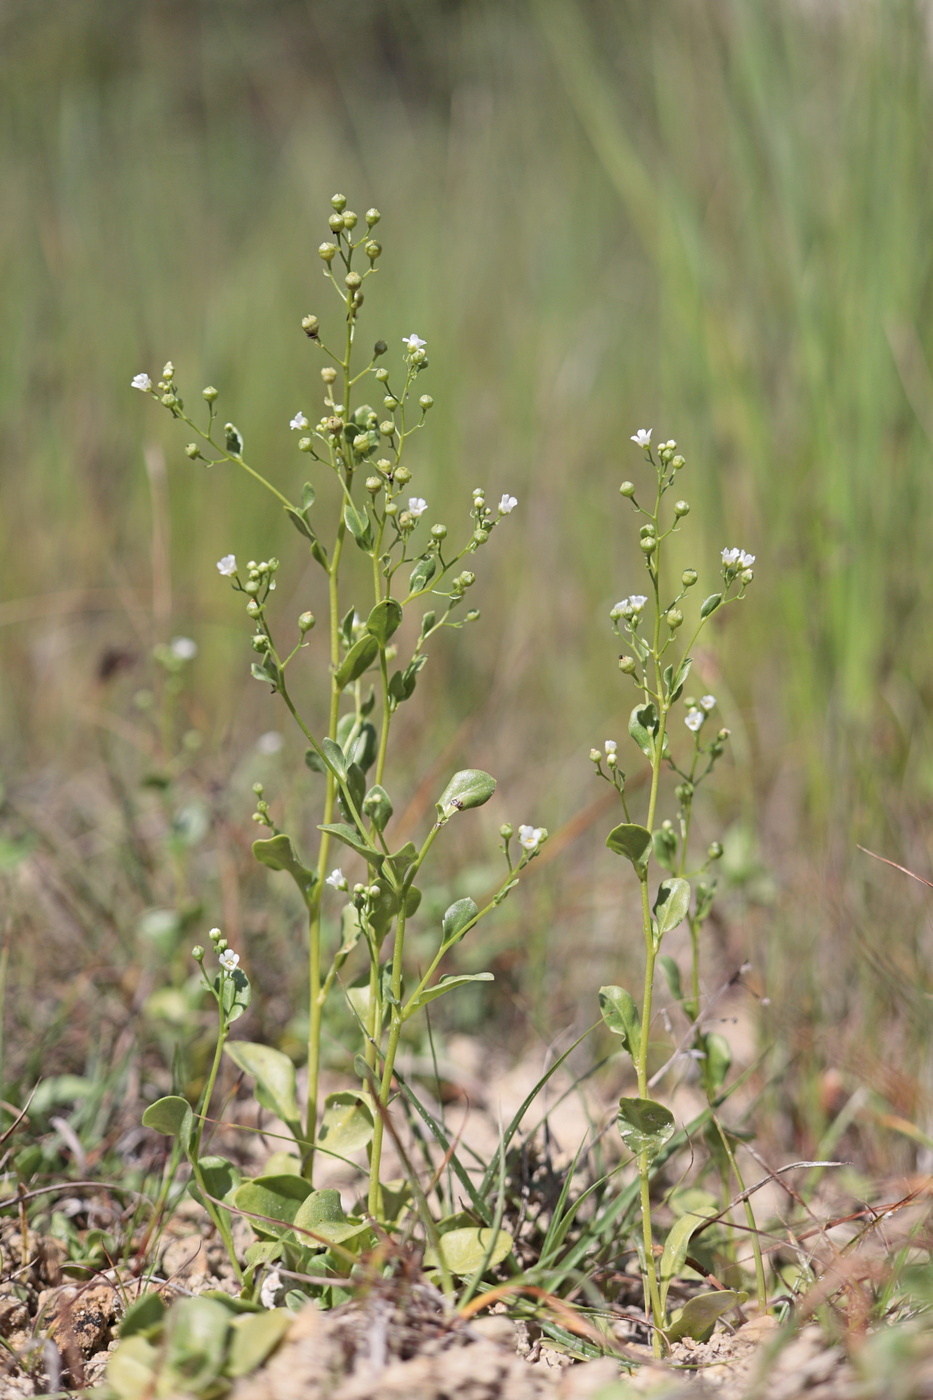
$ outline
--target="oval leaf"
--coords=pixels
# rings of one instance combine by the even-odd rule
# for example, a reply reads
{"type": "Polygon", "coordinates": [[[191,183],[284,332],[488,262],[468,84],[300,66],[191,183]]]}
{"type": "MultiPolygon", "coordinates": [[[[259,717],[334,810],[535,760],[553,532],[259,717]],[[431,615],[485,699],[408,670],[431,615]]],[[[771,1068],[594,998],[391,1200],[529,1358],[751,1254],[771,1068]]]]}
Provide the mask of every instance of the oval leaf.
{"type": "Polygon", "coordinates": [[[496,787],[496,780],[483,770],[469,769],[459,771],[453,776],[436,805],[440,822],[446,822],[455,812],[484,805],[492,796],[496,787]]]}
{"type": "Polygon", "coordinates": [[[689,882],[679,877],[664,880],[660,885],[654,906],[654,910],[659,936],[666,934],[678,926],[687,914],[690,902],[691,890],[689,882]]]}
{"type": "Polygon", "coordinates": [[[453,974],[443,977],[440,982],[420,992],[412,1001],[410,1005],[411,1009],[422,1006],[455,988],[472,982],[488,982],[494,980],[494,975],[488,972],[473,974],[453,974]]]}
{"type": "Polygon", "coordinates": [[[340,1244],[369,1229],[366,1222],[349,1218],[345,1215],[340,1202],[340,1194],[335,1188],[315,1191],[308,1195],[295,1214],[293,1224],[296,1231],[307,1231],[318,1238],[314,1240],[303,1238],[302,1242],[313,1247],[320,1242],[322,1246],[329,1244],[340,1244]]]}
{"type": "Polygon", "coordinates": [[[388,794],[381,785],[374,785],[366,794],[362,803],[362,814],[371,820],[376,829],[380,832],[384,831],[393,813],[393,806],[388,794]]]}
{"type": "Polygon", "coordinates": [[[623,823],[614,828],[609,834],[606,840],[607,847],[614,852],[628,858],[639,873],[646,869],[652,850],[652,840],[650,832],[639,824],[623,823]]]}
{"type": "Polygon", "coordinates": [[[293,878],[304,898],[313,891],[317,877],[315,872],[304,865],[298,857],[291,840],[284,832],[273,837],[253,842],[252,850],[255,858],[267,867],[275,871],[285,871],[293,878]]]}
{"type": "Polygon", "coordinates": [[[436,560],[434,554],[429,554],[418,561],[411,572],[409,580],[409,588],[410,594],[415,594],[424,590],[436,571],[436,560]]]}
{"type": "Polygon", "coordinates": [[[217,972],[214,981],[214,986],[219,996],[225,1020],[228,1025],[234,1022],[247,1010],[251,999],[251,986],[246,974],[238,968],[230,972],[217,972]]]}
{"type": "Polygon", "coordinates": [[[311,1192],[312,1188],[306,1179],[292,1174],[283,1174],[274,1176],[265,1176],[243,1182],[234,1192],[234,1204],[238,1209],[264,1219],[250,1221],[252,1228],[260,1235],[278,1237],[287,1233],[301,1204],[311,1192]]]}
{"type": "Polygon", "coordinates": [[[599,1005],[604,1022],[610,1031],[621,1036],[626,1049],[634,1061],[639,1053],[640,1039],[640,1017],[635,1001],[629,992],[618,986],[609,986],[599,988],[599,1005]]]}
{"type": "Polygon", "coordinates": [[[376,639],[380,646],[384,646],[388,640],[397,630],[402,620],[402,606],[394,599],[390,598],[382,601],[375,606],[370,613],[366,625],[368,632],[376,639]]]}
{"type": "Polygon", "coordinates": [[[179,1299],[168,1311],[165,1328],[164,1346],[165,1365],[168,1375],[163,1377],[163,1382],[175,1380],[170,1389],[199,1394],[218,1378],[224,1363],[232,1313],[221,1303],[204,1295],[179,1299]]]}
{"type": "Polygon", "coordinates": [[[188,1151],[193,1124],[193,1115],[191,1107],[183,1097],[173,1095],[164,1097],[151,1105],[144,1111],[142,1118],[143,1125],[167,1136],[177,1136],[186,1152],[188,1151]]]}
{"type": "Polygon", "coordinates": [[[473,1275],[480,1267],[491,1268],[503,1262],[511,1251],[513,1243],[512,1237],[506,1230],[500,1230],[496,1233],[486,1228],[463,1227],[449,1231],[440,1237],[439,1249],[432,1246],[425,1251],[424,1262],[426,1267],[440,1268],[439,1252],[450,1273],[460,1276],[473,1275]]]}
{"type": "Polygon", "coordinates": [[[329,833],[362,856],[371,864],[380,865],[383,857],[352,827],[345,823],[332,823],[318,826],[318,830],[329,833]]]}
{"type": "Polygon", "coordinates": [[[718,593],[708,597],[701,606],[700,615],[701,619],[705,619],[711,615],[720,605],[722,601],[722,594],[718,593]]]}
{"type": "MultiPolygon", "coordinates": [[[[219,1156],[204,1156],[198,1160],[198,1170],[208,1194],[215,1199],[222,1200],[232,1199],[234,1193],[241,1181],[241,1173],[229,1160],[219,1156]]],[[[188,1186],[189,1194],[202,1205],[205,1204],[196,1181],[192,1179],[188,1186]]]]}
{"type": "Polygon", "coordinates": [[[233,1320],[231,1337],[225,1374],[233,1378],[249,1375],[263,1363],[283,1338],[294,1320],[294,1314],[285,1308],[276,1308],[268,1311],[241,1315],[233,1320]]]}
{"type": "Polygon", "coordinates": [[[617,1121],[620,1134],[625,1145],[635,1156],[646,1154],[649,1162],[655,1158],[674,1133],[676,1124],[673,1116],[666,1107],[652,1100],[622,1097],[617,1121]]]}
{"type": "Polygon", "coordinates": [[[667,1296],[671,1281],[677,1276],[685,1261],[691,1237],[707,1217],[690,1212],[677,1219],[669,1232],[663,1248],[660,1265],[660,1280],[662,1309],[666,1307],[667,1296]]]}
{"type": "Polygon", "coordinates": [[[443,917],[443,939],[446,944],[462,936],[467,927],[478,914],[478,907],[471,898],[465,897],[453,903],[446,911],[443,917]]]}
{"type": "Polygon", "coordinates": [[[328,1094],[318,1131],[318,1146],[344,1156],[368,1145],[373,1135],[373,1117],[370,1108],[358,1094],[347,1091],[328,1094]]]}
{"type": "Polygon", "coordinates": [[[631,713],[628,727],[630,735],[648,759],[653,762],[654,754],[654,738],[657,733],[659,725],[657,710],[652,702],[646,705],[636,706],[631,713]]]}
{"type": "Polygon", "coordinates": [[[374,636],[367,633],[352,646],[335,672],[335,682],[339,688],[343,689],[361,676],[375,660],[379,650],[379,645],[374,636]]]}
{"type": "Polygon", "coordinates": [[[258,1101],[285,1122],[294,1133],[299,1124],[300,1113],[297,1105],[295,1067],[289,1057],[282,1052],[264,1044],[239,1041],[226,1043],[224,1050],[240,1069],[255,1077],[258,1101]]]}
{"type": "Polygon", "coordinates": [[[717,1290],[696,1295],[674,1314],[671,1324],[664,1334],[670,1343],[688,1337],[701,1342],[708,1337],[718,1319],[726,1313],[747,1302],[748,1293],[725,1290],[717,1290]]]}
{"type": "Polygon", "coordinates": [[[321,747],[326,759],[335,775],[341,780],[345,782],[347,778],[348,768],[348,762],[341,745],[329,737],[322,739],[321,747]]]}

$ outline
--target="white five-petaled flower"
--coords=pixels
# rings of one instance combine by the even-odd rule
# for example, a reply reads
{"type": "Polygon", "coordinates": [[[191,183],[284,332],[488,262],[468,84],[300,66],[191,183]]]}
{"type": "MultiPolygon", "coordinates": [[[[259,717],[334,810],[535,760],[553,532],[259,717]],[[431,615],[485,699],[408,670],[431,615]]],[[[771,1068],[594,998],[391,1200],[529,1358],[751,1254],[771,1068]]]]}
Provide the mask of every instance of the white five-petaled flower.
{"type": "Polygon", "coordinates": [[[721,556],[724,567],[742,569],[750,568],[755,562],[756,556],[737,548],[727,548],[722,550],[721,556]]]}
{"type": "Polygon", "coordinates": [[[236,969],[240,959],[238,954],[229,949],[220,954],[219,960],[221,964],[226,970],[231,972],[236,969]]]}
{"type": "Polygon", "coordinates": [[[179,660],[186,661],[194,659],[198,653],[197,643],[191,638],[180,636],[173,639],[170,644],[170,652],[179,660]]]}
{"type": "Polygon", "coordinates": [[[306,429],[310,426],[309,421],[305,414],[300,410],[290,421],[289,425],[291,430],[302,430],[306,429]]]}
{"type": "Polygon", "coordinates": [[[702,697],[699,702],[699,707],[708,714],[716,705],[716,699],[713,695],[709,694],[702,697]]]}
{"type": "Polygon", "coordinates": [[[418,497],[409,498],[408,507],[409,513],[417,519],[427,510],[427,502],[424,498],[418,497]]]}
{"type": "Polygon", "coordinates": [[[533,827],[529,825],[520,825],[518,830],[519,844],[529,853],[535,851],[538,847],[545,834],[545,829],[533,827]]]}
{"type": "Polygon", "coordinates": [[[684,721],[687,727],[693,732],[697,732],[705,721],[706,715],[703,710],[694,707],[689,710],[684,721]]]}
{"type": "Polygon", "coordinates": [[[499,502],[498,509],[500,515],[509,514],[518,504],[517,498],[508,494],[503,494],[499,502]]]}
{"type": "Polygon", "coordinates": [[[631,436],[631,440],[641,447],[646,448],[650,446],[652,431],[651,429],[639,429],[636,433],[631,436]]]}
{"type": "Polygon", "coordinates": [[[152,382],[150,376],[146,373],[139,373],[132,378],[131,385],[132,387],[141,391],[146,392],[150,391],[152,387],[152,382]]]}
{"type": "Polygon", "coordinates": [[[220,574],[224,576],[231,576],[235,574],[237,568],[235,554],[227,554],[218,561],[216,566],[220,574]]]}
{"type": "Polygon", "coordinates": [[[612,615],[621,615],[630,618],[641,614],[648,600],[646,595],[631,595],[617,603],[612,610],[612,615]]]}
{"type": "Polygon", "coordinates": [[[334,889],[340,891],[346,891],[349,887],[345,876],[340,868],[335,868],[326,879],[325,882],[334,889]]]}
{"type": "Polygon", "coordinates": [[[408,336],[403,338],[403,342],[410,354],[424,349],[426,345],[426,341],[420,338],[417,334],[413,333],[408,336]]]}

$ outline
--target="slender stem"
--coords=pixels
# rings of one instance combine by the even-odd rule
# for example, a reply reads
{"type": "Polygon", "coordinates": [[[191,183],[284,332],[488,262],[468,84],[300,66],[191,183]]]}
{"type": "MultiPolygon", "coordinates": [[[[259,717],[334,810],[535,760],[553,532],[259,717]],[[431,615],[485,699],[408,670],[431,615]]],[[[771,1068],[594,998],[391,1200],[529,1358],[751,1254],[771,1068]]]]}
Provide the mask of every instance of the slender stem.
{"type": "Polygon", "coordinates": [[[758,1229],[750,1197],[745,1194],[745,1184],[728,1139],[728,1135],[714,1113],[713,1119],[739,1189],[743,1196],[743,1206],[750,1233],[755,1262],[756,1282],[759,1310],[763,1316],[768,1310],[767,1287],[758,1229]]]}

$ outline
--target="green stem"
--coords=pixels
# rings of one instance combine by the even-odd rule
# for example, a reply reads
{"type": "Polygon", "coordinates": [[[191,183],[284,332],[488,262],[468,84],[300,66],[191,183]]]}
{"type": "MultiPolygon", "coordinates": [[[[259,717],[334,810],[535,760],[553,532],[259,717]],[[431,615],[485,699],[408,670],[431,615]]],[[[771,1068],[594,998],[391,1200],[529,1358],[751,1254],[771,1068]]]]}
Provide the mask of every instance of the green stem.
{"type": "Polygon", "coordinates": [[[751,1238],[755,1263],[756,1283],[759,1311],[763,1316],[768,1310],[767,1287],[763,1260],[757,1224],[750,1198],[745,1194],[745,1185],[726,1133],[715,1114],[713,1119],[739,1189],[743,1196],[743,1206],[751,1238]]]}

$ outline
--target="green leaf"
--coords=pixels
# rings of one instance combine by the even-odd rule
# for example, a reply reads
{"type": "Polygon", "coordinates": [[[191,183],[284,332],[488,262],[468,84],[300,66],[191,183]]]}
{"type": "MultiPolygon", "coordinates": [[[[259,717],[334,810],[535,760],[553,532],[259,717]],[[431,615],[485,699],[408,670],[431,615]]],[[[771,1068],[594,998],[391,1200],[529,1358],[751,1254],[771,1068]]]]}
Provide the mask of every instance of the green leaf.
{"type": "Polygon", "coordinates": [[[316,873],[304,865],[297,855],[290,837],[283,832],[270,838],[257,840],[253,843],[252,850],[254,856],[260,863],[274,871],[284,871],[290,875],[305,899],[313,892],[317,879],[316,873]]]}
{"type": "Polygon", "coordinates": [[[496,780],[483,770],[469,769],[457,772],[451,779],[436,805],[440,825],[445,823],[455,812],[481,806],[491,798],[496,788],[496,780]]]}
{"type": "Polygon", "coordinates": [[[683,1003],[684,997],[679,967],[673,958],[667,955],[662,955],[658,957],[658,962],[664,975],[671,993],[679,1003],[683,1003]]]}
{"type": "Polygon", "coordinates": [[[346,757],[341,746],[329,737],[322,739],[321,748],[335,775],[342,781],[346,782],[348,766],[346,757]]]}
{"type": "Polygon", "coordinates": [[[404,879],[405,874],[417,858],[417,849],[412,841],[408,841],[399,850],[388,857],[388,861],[398,880],[404,879]]]}
{"type": "Polygon", "coordinates": [[[404,671],[395,671],[390,679],[389,693],[393,708],[397,708],[399,704],[410,698],[415,688],[418,674],[426,663],[428,657],[424,654],[419,654],[412,659],[404,671]]]}
{"type": "Polygon", "coordinates": [[[295,1315],[286,1308],[276,1308],[258,1313],[241,1315],[233,1320],[228,1357],[224,1373],[233,1379],[248,1375],[259,1368],[283,1338],[291,1326],[295,1315]]]}
{"type": "Polygon", "coordinates": [[[700,617],[703,621],[710,616],[721,604],[723,595],[720,593],[709,596],[703,603],[700,610],[700,617]]]}
{"type": "Polygon", "coordinates": [[[637,824],[623,823],[614,828],[607,837],[606,844],[610,850],[629,859],[639,874],[646,870],[652,849],[651,833],[645,828],[637,824]]]}
{"type": "MultiPolygon", "coordinates": [[[[226,1159],[220,1156],[209,1155],[200,1158],[198,1162],[198,1170],[208,1194],[218,1200],[231,1200],[242,1179],[239,1169],[226,1159]]],[[[189,1194],[201,1205],[205,1204],[197,1181],[193,1178],[188,1185],[189,1194]]]]}
{"type": "Polygon", "coordinates": [[[422,991],[412,1000],[411,1008],[421,1007],[455,988],[469,983],[494,981],[494,975],[488,972],[473,974],[449,974],[443,977],[437,984],[422,991]]]}
{"type": "Polygon", "coordinates": [[[254,678],[267,683],[277,689],[278,683],[278,670],[271,658],[267,658],[266,666],[256,662],[252,663],[251,668],[251,674],[254,678]]]}
{"type": "Polygon", "coordinates": [[[128,1306],[119,1325],[119,1337],[123,1339],[136,1335],[151,1337],[157,1333],[162,1324],[168,1307],[162,1297],[157,1291],[151,1290],[144,1293],[128,1306]]]}
{"type": "Polygon", "coordinates": [[[443,917],[443,940],[445,944],[461,937],[469,924],[474,920],[478,913],[478,906],[469,896],[458,900],[448,907],[443,917]]]}
{"type": "Polygon", "coordinates": [[[624,1145],[636,1156],[646,1153],[649,1163],[656,1157],[675,1131],[675,1120],[667,1107],[648,1099],[622,1097],[617,1122],[624,1145]]]}
{"type": "Polygon", "coordinates": [[[365,634],[353,645],[336,670],[334,677],[337,687],[343,689],[360,677],[369,667],[378,656],[379,644],[373,636],[365,634]]]}
{"type": "Polygon", "coordinates": [[[364,773],[371,767],[376,757],[378,745],[378,737],[374,724],[367,722],[360,724],[353,713],[343,717],[338,727],[337,738],[345,753],[348,764],[356,763],[364,773]],[[345,728],[344,721],[349,721],[345,728]]]}
{"type": "Polygon", "coordinates": [[[341,814],[349,823],[354,824],[354,814],[351,806],[359,811],[366,792],[366,782],[364,774],[357,764],[350,764],[347,771],[346,784],[346,794],[341,790],[338,794],[338,801],[341,814]]]}
{"type": "Polygon", "coordinates": [[[513,1242],[512,1236],[505,1230],[494,1231],[486,1228],[463,1227],[448,1231],[439,1238],[438,1247],[431,1246],[425,1251],[424,1262],[426,1267],[440,1268],[441,1256],[449,1272],[458,1276],[466,1276],[474,1273],[480,1268],[490,1269],[502,1263],[512,1250],[513,1242]]]}
{"type": "Polygon", "coordinates": [[[296,1212],[293,1223],[296,1232],[302,1230],[310,1232],[319,1239],[303,1241],[312,1247],[320,1241],[329,1244],[340,1244],[370,1229],[366,1222],[346,1217],[341,1205],[339,1191],[331,1188],[311,1192],[296,1212]]]}
{"type": "Polygon", "coordinates": [[[305,482],[302,487],[301,495],[302,511],[307,511],[315,504],[316,494],[314,488],[310,483],[305,482]]]}
{"type": "Polygon", "coordinates": [[[661,865],[673,873],[677,855],[677,838],[674,832],[662,826],[653,833],[653,848],[655,856],[661,865]]]}
{"type": "Polygon", "coordinates": [[[388,640],[397,630],[402,621],[402,606],[394,599],[390,598],[382,601],[375,606],[370,613],[366,625],[368,632],[376,639],[380,646],[384,646],[388,640]]]}
{"type": "Polygon", "coordinates": [[[718,1290],[696,1295],[674,1314],[670,1325],[666,1330],[665,1335],[670,1343],[689,1337],[702,1342],[710,1335],[716,1322],[721,1316],[747,1301],[748,1293],[726,1290],[718,1290]]]}
{"type": "Polygon", "coordinates": [[[193,1123],[193,1114],[188,1101],[179,1096],[166,1096],[149,1106],[142,1115],[143,1125],[167,1136],[178,1137],[186,1154],[189,1149],[193,1123]]]}
{"type": "Polygon", "coordinates": [[[702,1038],[707,1058],[704,1077],[709,1089],[716,1093],[723,1085],[732,1065],[732,1053],[728,1041],[719,1033],[709,1033],[702,1038]]]}
{"type": "Polygon", "coordinates": [[[670,687],[669,694],[670,701],[673,702],[680,698],[686,681],[692,667],[692,658],[686,656],[681,663],[670,687]]]}
{"type": "Polygon", "coordinates": [[[109,1360],[106,1370],[107,1389],[119,1400],[144,1400],[153,1393],[156,1375],[160,1359],[160,1351],[142,1336],[138,1335],[121,1342],[109,1360]]]}
{"type": "Polygon", "coordinates": [[[372,547],[373,539],[372,525],[368,513],[360,512],[351,502],[347,501],[344,506],[344,520],[347,527],[361,549],[367,550],[372,547]]]}
{"type": "Polygon", "coordinates": [[[628,727],[630,735],[648,759],[653,763],[655,754],[655,740],[659,727],[659,719],[655,704],[650,703],[638,706],[631,711],[628,727]]]}
{"type": "Polygon", "coordinates": [[[689,909],[691,893],[691,887],[687,880],[677,877],[662,881],[653,907],[659,936],[663,936],[678,926],[685,917],[689,909]]]}
{"type": "Polygon", "coordinates": [[[227,452],[234,456],[241,455],[243,450],[243,440],[241,435],[235,425],[228,422],[225,426],[225,445],[227,452]]]}
{"type": "Polygon", "coordinates": [[[256,1095],[259,1103],[285,1122],[294,1135],[300,1136],[300,1113],[297,1102],[295,1068],[290,1058],[281,1051],[260,1043],[233,1041],[225,1044],[224,1051],[242,1071],[253,1076],[256,1082],[256,1095]]]}
{"type": "Polygon", "coordinates": [[[362,805],[362,812],[373,824],[380,833],[384,831],[393,813],[393,806],[388,794],[382,786],[374,785],[364,797],[362,805]]]}
{"type": "Polygon", "coordinates": [[[317,829],[323,832],[327,832],[362,856],[371,864],[380,865],[383,858],[379,852],[364,839],[356,829],[344,823],[331,823],[324,825],[320,825],[317,829]]]}
{"type": "Polygon", "coordinates": [[[304,1178],[290,1174],[264,1176],[243,1182],[234,1193],[234,1203],[237,1209],[266,1218],[262,1220],[251,1220],[250,1224],[256,1233],[262,1236],[277,1238],[288,1233],[299,1207],[312,1190],[310,1183],[304,1178]]]}
{"type": "Polygon", "coordinates": [[[343,1091],[326,1096],[324,1110],[318,1130],[318,1145],[327,1150],[345,1156],[367,1146],[373,1135],[373,1115],[368,1105],[357,1092],[343,1091]]]}
{"type": "Polygon", "coordinates": [[[313,544],[316,540],[316,534],[309,524],[303,512],[301,512],[290,506],[284,508],[288,517],[297,530],[301,534],[313,544]]]}
{"type": "Polygon", "coordinates": [[[660,1281],[662,1310],[666,1309],[666,1302],[670,1285],[683,1266],[689,1247],[689,1242],[694,1232],[708,1217],[693,1212],[689,1212],[676,1220],[670,1230],[664,1245],[660,1263],[660,1281]]]}
{"type": "Polygon", "coordinates": [[[610,1031],[621,1036],[626,1049],[634,1062],[639,1052],[641,1032],[639,1011],[633,998],[628,991],[619,986],[607,985],[599,989],[599,1002],[601,1014],[604,1022],[610,1031]]]}
{"type": "Polygon", "coordinates": [[[214,978],[214,987],[220,998],[223,1014],[228,1025],[237,1020],[248,1008],[251,998],[251,985],[245,973],[241,969],[237,968],[230,972],[218,971],[214,978]]]}
{"type": "Polygon", "coordinates": [[[175,1379],[170,1392],[198,1394],[218,1378],[223,1367],[231,1321],[230,1311],[219,1301],[202,1296],[180,1298],[168,1311],[165,1329],[165,1364],[168,1374],[163,1380],[175,1379]]]}
{"type": "Polygon", "coordinates": [[[422,557],[416,564],[409,577],[409,594],[415,594],[421,592],[434,576],[437,567],[435,554],[431,553],[422,557]]]}

